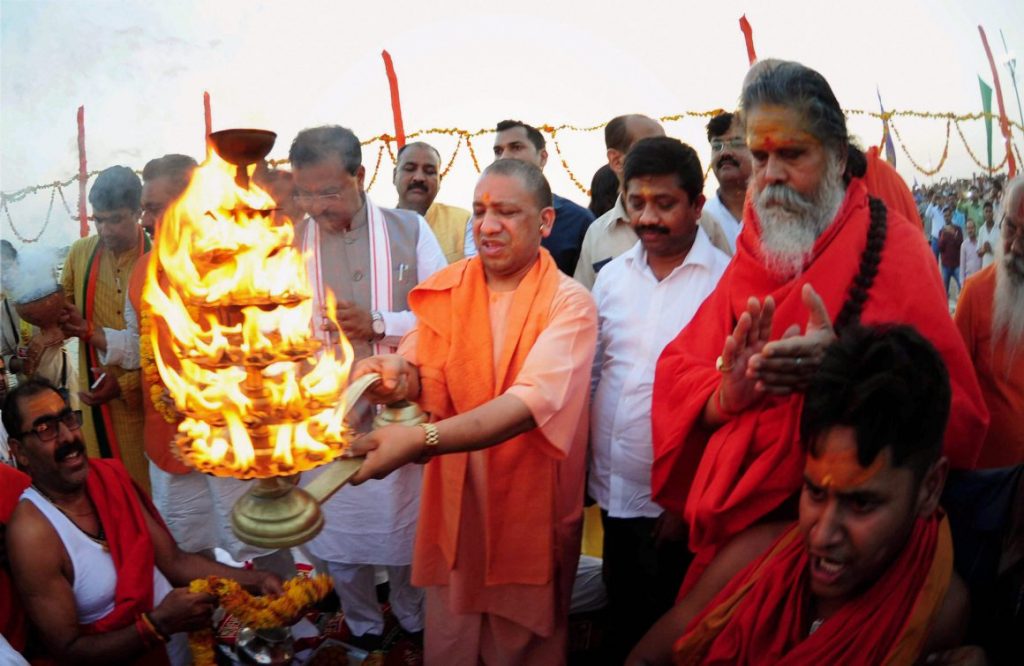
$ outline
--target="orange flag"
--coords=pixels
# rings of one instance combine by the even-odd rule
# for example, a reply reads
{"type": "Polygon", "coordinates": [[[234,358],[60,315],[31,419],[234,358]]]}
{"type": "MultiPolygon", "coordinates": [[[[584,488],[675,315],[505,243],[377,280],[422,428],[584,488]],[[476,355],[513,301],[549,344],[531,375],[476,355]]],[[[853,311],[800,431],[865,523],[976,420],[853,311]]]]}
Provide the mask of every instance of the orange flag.
{"type": "Polygon", "coordinates": [[[391,56],[387,50],[382,50],[382,57],[384,62],[389,83],[392,108],[394,120],[396,142],[400,150],[405,144],[405,136],[401,108],[397,78],[391,56]]]}
{"type": "Polygon", "coordinates": [[[749,62],[752,66],[757,59],[754,47],[752,32],[752,28],[744,13],[739,20],[740,28],[744,35],[749,62]]]}

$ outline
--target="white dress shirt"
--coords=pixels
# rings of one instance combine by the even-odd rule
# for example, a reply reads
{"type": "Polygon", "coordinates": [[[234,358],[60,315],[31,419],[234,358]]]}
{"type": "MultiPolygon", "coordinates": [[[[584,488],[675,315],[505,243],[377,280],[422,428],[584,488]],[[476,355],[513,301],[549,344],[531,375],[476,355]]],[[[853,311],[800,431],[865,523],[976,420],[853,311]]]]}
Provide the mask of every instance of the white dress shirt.
{"type": "Polygon", "coordinates": [[[1001,240],[1001,232],[999,223],[994,222],[990,230],[983,221],[977,229],[977,244],[979,248],[983,246],[986,241],[990,244],[991,251],[985,253],[982,257],[982,269],[994,263],[994,254],[1001,240]]]}
{"type": "Polygon", "coordinates": [[[658,517],[663,510],[651,501],[651,467],[653,460],[651,425],[651,407],[655,367],[662,350],[690,321],[703,301],[715,288],[730,258],[713,246],[703,229],[699,229],[695,241],[684,261],[659,282],[648,265],[646,253],[641,242],[606,265],[598,275],[592,294],[597,305],[600,329],[593,373],[596,385],[591,414],[591,450],[588,492],[610,516],[619,518],[658,517]]]}
{"type": "Polygon", "coordinates": [[[712,216],[717,220],[728,242],[731,249],[735,254],[736,246],[736,240],[742,227],[742,221],[735,218],[731,212],[721,199],[720,195],[717,191],[713,196],[707,199],[703,210],[703,214],[712,216]]]}

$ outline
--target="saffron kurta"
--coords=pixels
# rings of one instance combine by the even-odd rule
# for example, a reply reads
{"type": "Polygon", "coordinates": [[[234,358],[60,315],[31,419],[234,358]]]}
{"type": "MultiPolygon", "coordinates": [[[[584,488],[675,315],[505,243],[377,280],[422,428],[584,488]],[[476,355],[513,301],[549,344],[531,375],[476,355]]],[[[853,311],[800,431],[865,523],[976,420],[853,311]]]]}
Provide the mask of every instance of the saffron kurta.
{"type": "MultiPolygon", "coordinates": [[[[473,329],[469,320],[481,320],[455,308],[441,316],[470,331],[453,334],[454,347],[463,349],[476,339],[475,348],[490,351],[491,375],[502,389],[493,393],[515,395],[528,406],[538,428],[489,449],[439,457],[426,466],[412,582],[428,587],[427,659],[442,654],[447,663],[477,663],[478,656],[492,652],[514,663],[516,653],[529,663],[558,663],[564,660],[569,597],[579,555],[588,415],[589,379],[596,338],[596,309],[588,292],[559,271],[543,249],[541,262],[551,282],[541,288],[551,300],[526,313],[520,310],[538,284],[527,279],[513,292],[496,292],[484,287],[487,323],[473,329]],[[494,492],[518,473],[507,492],[523,501],[502,502],[494,492]],[[495,465],[527,466],[539,472],[525,476],[509,466],[503,473],[495,465]],[[478,615],[496,620],[476,624],[476,634],[463,620],[478,615]],[[453,471],[460,478],[461,494],[446,483],[453,471]],[[534,496],[551,498],[549,506],[531,506],[534,496]],[[504,368],[519,368],[503,380],[504,368]],[[446,524],[455,515],[458,526],[446,524]],[[445,498],[459,505],[444,506],[445,498]],[[536,334],[531,346],[521,347],[536,334]]],[[[414,291],[409,300],[421,323],[403,342],[399,352],[416,364],[422,329],[438,318],[437,300],[420,301],[414,291]]],[[[416,291],[450,279],[453,293],[466,285],[452,275],[477,270],[483,280],[478,258],[452,265],[416,291]]],[[[445,380],[449,387],[468,378],[455,372],[445,380]]]]}
{"type": "MultiPolygon", "coordinates": [[[[139,370],[126,370],[116,366],[102,367],[98,374],[91,371],[98,363],[93,364],[87,343],[80,343],[78,376],[82,390],[88,390],[101,372],[116,378],[121,387],[121,395],[101,407],[91,408],[83,405],[83,432],[90,457],[118,457],[135,481],[149,491],[148,463],[144,454],[143,439],[144,420],[139,370]],[[108,420],[113,433],[106,433],[108,420]]],[[[95,326],[119,330],[125,328],[124,309],[126,293],[133,268],[145,249],[141,237],[138,247],[116,255],[101,245],[97,234],[74,242],[63,269],[62,282],[65,295],[95,326]],[[97,271],[92,302],[87,298],[90,271],[97,271]]]]}

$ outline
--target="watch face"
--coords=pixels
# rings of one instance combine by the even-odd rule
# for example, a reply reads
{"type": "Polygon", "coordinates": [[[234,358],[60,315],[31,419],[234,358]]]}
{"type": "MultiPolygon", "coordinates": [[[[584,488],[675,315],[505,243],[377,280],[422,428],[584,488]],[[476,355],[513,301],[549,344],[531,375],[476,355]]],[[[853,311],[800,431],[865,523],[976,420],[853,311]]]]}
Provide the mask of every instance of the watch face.
{"type": "Polygon", "coordinates": [[[378,335],[383,335],[385,332],[385,321],[381,318],[374,318],[371,326],[374,333],[378,335]]]}

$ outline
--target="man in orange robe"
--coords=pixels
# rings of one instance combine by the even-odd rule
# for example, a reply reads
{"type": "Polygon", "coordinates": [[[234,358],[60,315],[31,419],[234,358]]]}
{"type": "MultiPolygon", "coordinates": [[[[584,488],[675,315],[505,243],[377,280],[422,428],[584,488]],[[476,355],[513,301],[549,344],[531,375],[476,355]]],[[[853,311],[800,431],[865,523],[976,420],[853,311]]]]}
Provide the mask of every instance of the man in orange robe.
{"type": "Polygon", "coordinates": [[[1024,177],[1018,177],[1008,185],[1006,190],[1000,243],[996,246],[996,261],[968,280],[957,304],[955,320],[974,362],[983,395],[991,415],[991,422],[977,465],[982,468],[1005,467],[1024,464],[1024,341],[1024,177]]]}
{"type": "Polygon", "coordinates": [[[398,355],[371,357],[357,366],[354,377],[373,371],[384,375],[372,397],[381,402],[413,398],[430,414],[433,422],[419,427],[387,426],[353,443],[354,454],[368,453],[355,482],[378,478],[409,462],[426,461],[412,576],[415,585],[426,587],[425,662],[463,664],[560,664],[565,662],[569,597],[579,553],[588,416],[589,379],[596,338],[596,307],[585,289],[560,272],[548,252],[539,246],[555,219],[550,189],[539,168],[520,160],[500,160],[486,168],[474,193],[474,234],[479,255],[441,270],[414,290],[409,299],[419,324],[403,341],[398,355]]]}
{"type": "Polygon", "coordinates": [[[966,630],[967,589],[952,570],[952,543],[947,520],[938,506],[949,464],[941,454],[943,434],[950,408],[950,383],[942,359],[931,344],[909,326],[852,327],[829,348],[809,386],[800,421],[801,440],[806,449],[798,523],[762,525],[742,533],[719,553],[689,595],[648,633],[627,662],[631,665],[664,663],[689,664],[910,664],[929,654],[958,647],[966,630]]]}
{"type": "Polygon", "coordinates": [[[950,318],[936,268],[917,225],[869,195],[861,178],[846,169],[852,152],[842,110],[823,76],[799,63],[764,60],[752,67],[741,99],[754,173],[736,254],[717,287],[687,327],[662,353],[655,376],[652,420],[655,455],[652,476],[653,498],[667,508],[682,513],[690,527],[690,546],[697,553],[682,589],[691,587],[720,545],[770,515],[792,518],[803,464],[796,429],[806,383],[838,329],[855,322],[903,322],[915,325],[943,355],[953,383],[953,407],[945,438],[945,453],[954,468],[973,468],[989,420],[969,358],[950,318]]]}

